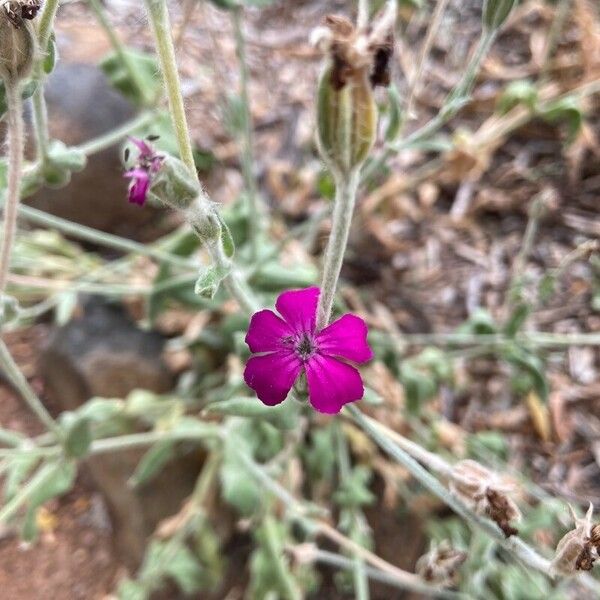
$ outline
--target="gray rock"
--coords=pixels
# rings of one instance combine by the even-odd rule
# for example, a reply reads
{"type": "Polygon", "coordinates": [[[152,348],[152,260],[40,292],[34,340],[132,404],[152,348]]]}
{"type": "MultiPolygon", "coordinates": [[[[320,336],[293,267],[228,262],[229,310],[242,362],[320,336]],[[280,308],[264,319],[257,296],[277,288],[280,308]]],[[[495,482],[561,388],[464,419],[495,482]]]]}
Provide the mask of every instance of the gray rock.
{"type": "MultiPolygon", "coordinates": [[[[123,177],[123,170],[119,154],[120,148],[116,146],[91,156],[85,169],[79,173],[74,173],[70,185],[60,189],[43,189],[27,200],[28,204],[57,216],[97,229],[136,239],[148,239],[152,234],[145,234],[143,228],[156,219],[157,211],[148,206],[142,208],[127,203],[127,182],[123,177]]],[[[50,136],[69,145],[78,145],[114,129],[135,116],[135,110],[123,96],[113,89],[100,69],[94,65],[59,62],[46,82],[45,93],[48,108],[50,136]]]]}
{"type": "MultiPolygon", "coordinates": [[[[145,389],[162,394],[172,388],[172,376],[160,358],[164,342],[159,334],[140,330],[125,314],[121,307],[110,305],[104,300],[94,298],[85,303],[83,314],[55,332],[40,357],[40,373],[45,382],[48,399],[62,410],[74,410],[92,397],[124,398],[134,389],[145,389]]],[[[135,569],[143,557],[147,540],[161,520],[179,510],[183,501],[192,492],[201,464],[202,456],[196,451],[190,453],[183,450],[158,476],[146,485],[135,489],[127,483],[145,450],[139,449],[98,456],[86,460],[86,466],[93,481],[105,498],[113,523],[117,548],[121,558],[131,569],[135,569]]]]}

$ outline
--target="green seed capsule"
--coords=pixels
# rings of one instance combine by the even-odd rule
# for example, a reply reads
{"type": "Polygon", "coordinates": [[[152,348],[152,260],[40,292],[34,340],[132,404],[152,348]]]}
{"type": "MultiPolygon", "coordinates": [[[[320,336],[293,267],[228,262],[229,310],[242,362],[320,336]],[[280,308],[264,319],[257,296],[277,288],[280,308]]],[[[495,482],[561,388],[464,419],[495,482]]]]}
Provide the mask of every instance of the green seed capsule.
{"type": "Polygon", "coordinates": [[[5,12],[0,7],[0,77],[7,82],[15,82],[25,79],[31,71],[35,55],[35,39],[31,23],[27,21],[23,21],[17,26],[9,19],[5,12]]]}
{"type": "Polygon", "coordinates": [[[343,173],[349,173],[363,164],[372,148],[376,137],[377,121],[377,108],[367,73],[359,73],[349,78],[341,85],[335,85],[332,76],[334,66],[330,65],[324,69],[319,82],[317,108],[318,142],[320,152],[325,161],[333,168],[343,173]]]}

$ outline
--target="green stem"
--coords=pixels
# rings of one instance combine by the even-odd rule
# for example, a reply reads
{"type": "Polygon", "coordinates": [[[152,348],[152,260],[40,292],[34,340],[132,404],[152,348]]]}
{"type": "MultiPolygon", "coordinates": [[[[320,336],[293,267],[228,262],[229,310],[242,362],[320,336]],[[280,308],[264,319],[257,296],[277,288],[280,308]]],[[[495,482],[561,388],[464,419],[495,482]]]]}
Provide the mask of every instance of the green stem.
{"type": "Polygon", "coordinates": [[[257,262],[260,240],[260,234],[262,227],[261,208],[259,204],[257,187],[254,172],[252,115],[251,111],[248,87],[249,79],[249,71],[246,58],[246,45],[243,27],[244,8],[240,6],[231,11],[234,30],[237,57],[239,66],[240,88],[240,95],[243,111],[242,149],[241,155],[242,169],[248,204],[248,234],[251,247],[251,254],[252,262],[257,262]]]}
{"type": "MultiPolygon", "coordinates": [[[[128,253],[134,253],[151,257],[161,262],[165,262],[176,266],[190,268],[195,264],[188,260],[139,243],[72,222],[24,205],[18,205],[18,211],[19,215],[34,224],[45,226],[55,229],[79,239],[87,241],[128,253]]],[[[8,205],[8,200],[0,199],[0,207],[8,205]]]]}
{"type": "Polygon", "coordinates": [[[49,137],[47,108],[44,93],[44,85],[45,75],[43,67],[43,63],[47,53],[54,21],[60,0],[47,0],[44,5],[42,13],[39,20],[38,35],[38,42],[40,50],[40,55],[37,59],[34,68],[37,85],[32,98],[33,112],[33,125],[36,141],[37,160],[43,165],[46,163],[48,155],[49,137]]]}
{"type": "Polygon", "coordinates": [[[20,191],[24,146],[24,130],[22,108],[21,87],[20,82],[6,79],[5,84],[7,107],[8,137],[8,176],[0,253],[0,318],[2,311],[2,304],[10,268],[10,261],[16,233],[17,216],[20,199],[20,191]]]}
{"type": "Polygon", "coordinates": [[[520,345],[553,348],[576,346],[600,346],[600,333],[588,333],[564,334],[540,332],[520,332],[514,338],[501,334],[492,334],[486,335],[463,333],[405,334],[395,339],[389,339],[389,343],[401,351],[405,351],[407,346],[439,345],[446,346],[483,346],[496,347],[515,342],[520,345]]]}
{"type": "Polygon", "coordinates": [[[192,496],[190,510],[185,521],[168,541],[161,554],[161,560],[150,569],[142,569],[143,575],[136,581],[150,594],[155,590],[165,573],[166,567],[174,558],[178,552],[182,548],[188,537],[198,526],[198,521],[202,516],[203,504],[210,489],[218,473],[221,457],[217,451],[213,451],[206,460],[192,496]]]}
{"type": "MultiPolygon", "coordinates": [[[[408,572],[404,572],[404,577],[399,577],[376,568],[365,566],[365,574],[372,580],[400,589],[418,593],[424,595],[428,598],[438,598],[446,600],[467,600],[468,597],[464,594],[457,592],[435,588],[423,583],[413,574],[408,572]]],[[[310,550],[310,557],[316,562],[342,569],[349,570],[353,569],[354,562],[344,556],[317,548],[310,550]]]]}
{"type": "MultiPolygon", "coordinates": [[[[171,35],[171,29],[166,0],[145,0],[154,35],[162,73],[167,93],[172,122],[175,132],[181,159],[188,167],[198,182],[199,180],[194,161],[192,147],[188,127],[173,43],[171,35]]],[[[225,279],[225,284],[230,294],[234,297],[245,312],[253,312],[259,307],[252,294],[233,267],[229,258],[225,256],[224,250],[221,242],[215,244],[207,244],[207,249],[213,261],[217,266],[225,268],[232,267],[229,274],[225,279]]],[[[202,191],[199,200],[210,202],[202,191]]]]}
{"type": "Polygon", "coordinates": [[[544,193],[543,191],[534,198],[529,210],[529,217],[521,246],[513,264],[513,270],[511,280],[508,288],[507,301],[508,305],[512,306],[521,300],[525,276],[525,270],[528,257],[531,253],[539,225],[539,222],[544,210],[544,193]]]}
{"type": "Polygon", "coordinates": [[[332,227],[324,259],[321,289],[317,314],[317,328],[320,329],[326,326],[330,319],[336,290],[346,248],[356,200],[357,188],[359,181],[359,171],[353,171],[348,176],[336,175],[336,194],[332,220],[332,227]]]}
{"type": "Polygon", "coordinates": [[[57,467],[56,463],[48,463],[40,467],[29,481],[0,511],[0,524],[4,524],[15,515],[24,503],[28,501],[30,497],[35,493],[55,476],[57,467]]]}
{"type": "Polygon", "coordinates": [[[120,142],[129,135],[151,123],[157,116],[155,112],[151,111],[146,111],[107,133],[74,147],[87,156],[100,152],[120,142]]]}
{"type": "MultiPolygon", "coordinates": [[[[351,463],[348,445],[339,421],[335,421],[334,428],[336,441],[339,471],[339,474],[341,482],[346,481],[351,475],[351,463]]],[[[355,552],[352,559],[353,569],[353,578],[355,597],[358,600],[369,600],[370,595],[369,590],[368,578],[365,571],[365,565],[362,559],[355,552]]],[[[360,535],[365,528],[365,523],[364,516],[359,509],[349,509],[351,517],[351,530],[349,534],[351,538],[358,534],[360,535]]]]}
{"type": "Polygon", "coordinates": [[[59,4],[59,0],[45,0],[42,12],[39,19],[38,32],[38,41],[40,49],[43,55],[47,50],[52,30],[54,21],[59,4]]]}
{"type": "Polygon", "coordinates": [[[355,422],[388,454],[399,464],[409,471],[414,478],[426,489],[438,498],[467,522],[481,530],[489,536],[524,564],[549,576],[550,572],[550,561],[541,556],[532,548],[520,539],[514,536],[507,539],[498,527],[491,521],[478,515],[470,509],[456,496],[450,494],[447,488],[439,482],[437,478],[432,475],[404,450],[395,443],[378,428],[372,424],[356,406],[348,406],[347,409],[355,422]]]}
{"type": "Polygon", "coordinates": [[[26,379],[15,362],[8,348],[3,340],[0,340],[0,365],[4,373],[12,384],[21,395],[32,411],[45,426],[49,431],[54,433],[58,438],[60,433],[60,429],[34,391],[29,385],[26,379]]]}
{"type": "Polygon", "coordinates": [[[150,97],[142,79],[140,78],[138,69],[132,60],[125,47],[116,33],[114,28],[109,21],[99,0],[88,0],[89,5],[95,14],[98,21],[107,36],[114,51],[123,66],[134,84],[142,100],[143,106],[148,106],[152,104],[154,99],[150,97]]]}
{"type": "Polygon", "coordinates": [[[275,573],[280,585],[281,590],[285,599],[289,600],[301,600],[303,597],[302,593],[296,584],[290,573],[289,568],[285,561],[283,548],[279,542],[275,520],[268,514],[263,521],[263,529],[265,536],[266,548],[270,556],[272,564],[275,569],[275,573]]]}
{"type": "Polygon", "coordinates": [[[156,43],[161,70],[165,85],[173,124],[181,159],[197,178],[197,174],[189,132],[174,48],[171,33],[171,25],[166,0],[145,0],[146,5],[156,43]]]}
{"type": "Polygon", "coordinates": [[[49,135],[48,128],[48,121],[47,108],[44,96],[43,79],[44,79],[36,68],[38,83],[32,99],[33,113],[33,126],[36,142],[36,158],[43,166],[46,162],[48,157],[49,135]]]}

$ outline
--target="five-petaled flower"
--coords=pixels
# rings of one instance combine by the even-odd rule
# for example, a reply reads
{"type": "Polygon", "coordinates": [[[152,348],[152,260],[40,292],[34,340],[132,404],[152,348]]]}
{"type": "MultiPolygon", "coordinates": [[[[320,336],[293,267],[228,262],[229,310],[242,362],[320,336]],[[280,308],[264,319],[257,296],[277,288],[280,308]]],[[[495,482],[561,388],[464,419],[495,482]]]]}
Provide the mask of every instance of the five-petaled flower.
{"type": "Polygon", "coordinates": [[[313,407],[320,412],[330,414],[338,413],[345,404],[362,398],[364,391],[362,380],[358,370],[346,362],[364,363],[372,358],[373,354],[367,342],[367,327],[363,319],[347,313],[333,323],[319,331],[316,326],[316,314],[320,290],[316,286],[301,290],[284,292],[277,298],[276,307],[281,317],[270,310],[263,310],[253,314],[245,340],[251,351],[258,354],[249,359],[244,374],[245,383],[255,391],[262,403],[273,406],[283,402],[299,376],[304,371],[306,375],[309,399],[313,407]]]}
{"type": "Polygon", "coordinates": [[[139,152],[135,166],[124,173],[124,177],[131,180],[129,188],[128,201],[143,207],[154,176],[158,173],[162,164],[164,157],[156,153],[152,146],[145,141],[140,139],[131,137],[130,140],[137,148],[139,152]]]}

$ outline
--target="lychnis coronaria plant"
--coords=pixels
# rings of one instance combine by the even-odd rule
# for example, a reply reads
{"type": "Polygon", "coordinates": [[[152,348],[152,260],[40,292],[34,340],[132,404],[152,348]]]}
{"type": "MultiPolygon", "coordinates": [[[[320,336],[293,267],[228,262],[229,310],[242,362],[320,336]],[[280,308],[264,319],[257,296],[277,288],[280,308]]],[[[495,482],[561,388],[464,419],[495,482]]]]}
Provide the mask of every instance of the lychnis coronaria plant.
{"type": "Polygon", "coordinates": [[[276,308],[281,316],[270,310],[262,310],[253,315],[246,338],[249,349],[257,355],[250,358],[246,366],[244,377],[248,386],[252,388],[263,403],[273,406],[283,402],[299,377],[305,373],[310,403],[319,412],[330,414],[338,413],[345,404],[361,399],[364,393],[360,372],[347,361],[364,364],[374,356],[367,342],[367,326],[361,318],[351,314],[346,314],[328,326],[320,330],[316,326],[317,305],[320,291],[316,286],[301,290],[284,292],[277,299],[276,308]]]}

